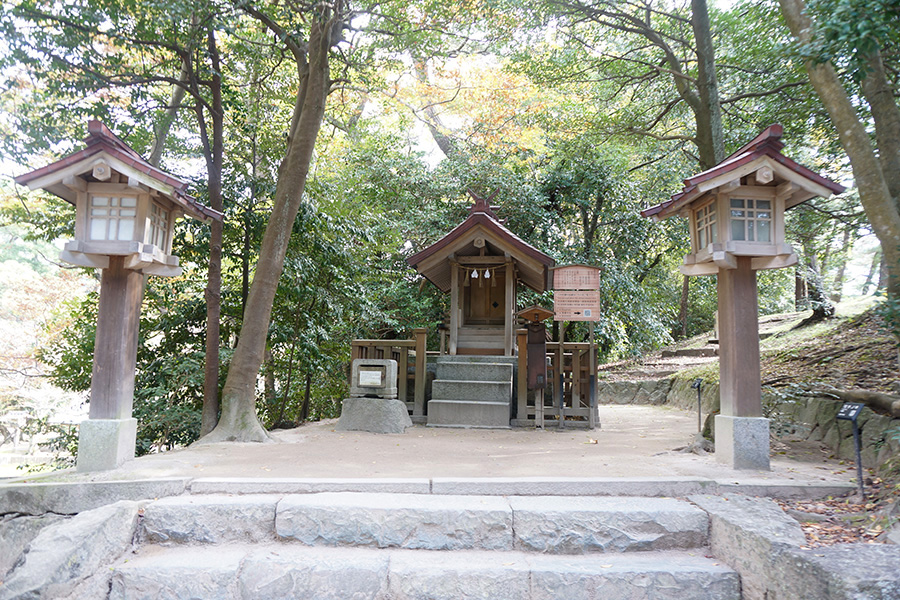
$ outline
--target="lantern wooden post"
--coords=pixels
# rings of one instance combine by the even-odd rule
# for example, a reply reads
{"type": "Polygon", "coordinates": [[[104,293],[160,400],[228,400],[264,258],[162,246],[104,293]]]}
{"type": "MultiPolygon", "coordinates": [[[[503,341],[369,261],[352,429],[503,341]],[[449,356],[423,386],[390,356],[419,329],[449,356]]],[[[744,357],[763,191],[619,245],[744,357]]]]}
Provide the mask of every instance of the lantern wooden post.
{"type": "Polygon", "coordinates": [[[797,263],[797,257],[784,235],[784,211],[816,196],[827,196],[845,191],[842,186],[805,168],[782,154],[782,127],[776,124],[769,127],[753,140],[715,167],[685,180],[684,189],[669,201],[641,212],[643,216],[660,219],[678,215],[689,219],[692,251],[685,257],[681,272],[687,276],[718,275],[718,330],[720,361],[720,414],[715,417],[716,459],[736,469],[769,469],[769,423],[762,415],[756,270],[788,267],[797,263]]]}
{"type": "Polygon", "coordinates": [[[132,416],[141,305],[146,275],[177,276],[182,272],[177,257],[171,254],[175,218],[183,214],[205,221],[222,218],[221,214],[198,203],[186,193],[187,184],[151,165],[98,121],[90,121],[85,148],[49,165],[16,178],[16,183],[56,194],[76,206],[75,239],[66,243],[60,257],[64,261],[75,265],[102,269],[100,294],[91,385],[89,420],[80,425],[77,464],[80,471],[110,470],[133,458],[135,453],[137,422],[132,416]]]}

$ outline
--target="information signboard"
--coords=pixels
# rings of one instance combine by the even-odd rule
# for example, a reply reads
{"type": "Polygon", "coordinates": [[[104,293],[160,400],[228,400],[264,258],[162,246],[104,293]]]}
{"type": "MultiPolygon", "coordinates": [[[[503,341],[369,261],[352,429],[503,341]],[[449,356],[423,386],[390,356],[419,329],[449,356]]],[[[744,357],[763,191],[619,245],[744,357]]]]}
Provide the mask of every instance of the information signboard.
{"type": "Polygon", "coordinates": [[[554,320],[561,321],[598,321],[600,314],[600,295],[599,290],[558,290],[554,290],[554,320]]]}
{"type": "Polygon", "coordinates": [[[599,289],[599,268],[580,265],[559,267],[553,270],[553,286],[555,290],[595,290],[599,289]]]}

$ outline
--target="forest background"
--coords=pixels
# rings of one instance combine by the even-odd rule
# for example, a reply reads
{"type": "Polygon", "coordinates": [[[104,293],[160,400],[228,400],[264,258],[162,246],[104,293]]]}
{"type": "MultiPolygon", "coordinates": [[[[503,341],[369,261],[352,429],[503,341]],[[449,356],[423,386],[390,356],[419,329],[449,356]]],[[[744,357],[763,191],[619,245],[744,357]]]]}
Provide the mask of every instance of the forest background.
{"type": "MultiPolygon", "coordinates": [[[[785,153],[815,171],[854,186],[840,197],[812,200],[789,213],[789,237],[801,258],[799,267],[759,273],[761,314],[810,307],[823,318],[841,294],[881,294],[882,313],[896,324],[900,191],[893,183],[890,159],[900,166],[898,97],[900,4],[895,0],[752,1],[707,6],[706,2],[514,0],[342,2],[172,0],[168,1],[95,0],[71,4],[29,0],[3,4],[0,56],[0,157],[10,176],[34,169],[78,148],[90,118],[99,118],[150,161],[192,183],[195,197],[226,215],[221,226],[180,221],[174,249],[185,268],[180,278],[148,277],[142,316],[135,404],[140,454],[193,442],[229,413],[224,439],[260,439],[239,414],[249,412],[267,429],[336,416],[346,388],[350,341],[355,338],[409,338],[413,328],[426,326],[433,346],[450,302],[406,265],[405,258],[440,238],[465,218],[471,200],[465,190],[490,195],[511,230],[561,263],[600,265],[603,318],[594,328],[604,361],[635,356],[711,328],[716,304],[715,277],[682,278],[677,268],[690,243],[685,221],[676,219],[655,223],[638,213],[680,191],[682,179],[717,163],[773,122],[784,124],[785,153]],[[279,225],[292,232],[281,256],[264,239],[279,225]],[[875,158],[877,178],[862,171],[861,139],[875,158]],[[827,88],[828,68],[847,98],[827,88]],[[271,303],[259,299],[265,278],[271,282],[271,303]],[[259,339],[258,349],[240,349],[240,338],[259,339]],[[878,184],[889,202],[877,205],[878,184]],[[896,145],[884,136],[896,125],[896,145]]],[[[6,176],[0,182],[4,238],[0,307],[8,321],[31,324],[34,337],[22,343],[4,335],[4,374],[18,380],[45,376],[65,391],[89,390],[99,274],[55,264],[55,242],[72,237],[73,208],[58,198],[17,189],[6,176]]],[[[20,388],[1,399],[7,409],[29,404],[20,388]]],[[[519,302],[550,304],[550,297],[524,296],[519,302]]],[[[573,339],[588,337],[583,325],[568,329],[573,339]]]]}

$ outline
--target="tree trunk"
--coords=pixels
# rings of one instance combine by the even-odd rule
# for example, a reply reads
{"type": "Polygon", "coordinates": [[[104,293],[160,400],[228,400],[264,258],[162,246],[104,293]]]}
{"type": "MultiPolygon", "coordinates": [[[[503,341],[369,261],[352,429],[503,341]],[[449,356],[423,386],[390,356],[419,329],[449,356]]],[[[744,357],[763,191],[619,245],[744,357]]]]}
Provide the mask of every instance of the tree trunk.
{"type": "Polygon", "coordinates": [[[862,88],[866,99],[869,104],[875,126],[876,139],[882,169],[887,185],[896,205],[900,211],[900,108],[897,104],[894,91],[887,79],[880,51],[876,50],[869,58],[867,62],[869,70],[862,82],[862,88]]]}
{"type": "Polygon", "coordinates": [[[805,269],[802,267],[798,267],[795,272],[795,310],[800,311],[808,308],[808,288],[804,274],[805,269]]]}
{"type": "Polygon", "coordinates": [[[821,275],[814,252],[806,250],[806,279],[808,290],[809,304],[813,311],[812,315],[799,323],[796,327],[801,327],[821,321],[834,315],[835,309],[829,300],[825,291],[821,275]]]}
{"type": "Polygon", "coordinates": [[[305,387],[304,397],[299,415],[298,422],[302,423],[308,420],[309,416],[311,395],[311,382],[312,374],[310,370],[306,370],[305,387]]]}
{"type": "Polygon", "coordinates": [[[847,264],[852,248],[851,232],[849,227],[845,227],[840,253],[838,257],[837,269],[833,283],[831,298],[833,302],[837,303],[841,301],[845,274],[847,264]]]}
{"type": "Polygon", "coordinates": [[[706,0],[691,0],[692,14],[691,22],[697,47],[698,68],[697,85],[700,102],[700,112],[696,115],[697,143],[703,169],[709,169],[725,158],[722,120],[715,65],[715,57],[706,0]]]}
{"type": "Polygon", "coordinates": [[[297,95],[285,157],[280,166],[272,211],[267,223],[253,280],[250,289],[239,338],[223,390],[221,416],[217,427],[200,441],[209,443],[222,441],[263,442],[271,440],[259,422],[256,412],[256,384],[266,345],[273,303],[292,229],[302,198],[313,155],[315,143],[324,115],[326,97],[329,89],[329,59],[330,39],[334,18],[328,6],[317,5],[322,14],[312,19],[308,48],[308,65],[299,65],[303,74],[297,95]]]}
{"type": "MultiPolygon", "coordinates": [[[[888,273],[887,289],[889,297],[895,299],[900,298],[900,212],[888,186],[881,164],[871,143],[870,138],[836,72],[831,63],[816,63],[810,59],[805,64],[809,78],[828,113],[850,161],[864,210],[882,246],[888,273]]],[[[806,13],[804,0],[779,0],[785,20],[793,35],[803,44],[809,44],[813,38],[813,24],[806,13]]]]}
{"type": "Polygon", "coordinates": [[[682,287],[679,309],[679,315],[678,319],[679,325],[677,335],[673,336],[676,340],[687,338],[688,324],[688,318],[690,279],[687,275],[683,276],[682,287]]]}
{"type": "MultiPolygon", "coordinates": [[[[201,437],[214,430],[218,420],[219,406],[219,365],[221,302],[221,271],[223,236],[223,220],[215,220],[211,222],[207,288],[204,293],[207,307],[204,382],[204,396],[201,417],[201,437]]],[[[208,47],[213,73],[209,86],[212,98],[209,114],[212,124],[211,144],[205,144],[208,172],[208,190],[210,207],[219,212],[223,213],[222,177],[224,158],[224,110],[222,100],[222,85],[220,60],[213,28],[208,29],[208,47]]],[[[207,129],[200,114],[201,130],[207,129]]],[[[208,132],[204,137],[209,140],[208,132]]]]}
{"type": "Polygon", "coordinates": [[[170,100],[162,117],[154,129],[154,141],[152,145],[148,162],[154,166],[159,167],[167,138],[177,113],[181,106],[185,93],[185,86],[189,79],[189,67],[183,63],[179,77],[179,81],[182,85],[173,85],[170,100]]]}
{"type": "Polygon", "coordinates": [[[861,295],[868,295],[870,289],[873,285],[875,274],[879,271],[881,264],[881,252],[879,247],[873,254],[870,268],[865,281],[862,286],[861,291],[861,295]]]}

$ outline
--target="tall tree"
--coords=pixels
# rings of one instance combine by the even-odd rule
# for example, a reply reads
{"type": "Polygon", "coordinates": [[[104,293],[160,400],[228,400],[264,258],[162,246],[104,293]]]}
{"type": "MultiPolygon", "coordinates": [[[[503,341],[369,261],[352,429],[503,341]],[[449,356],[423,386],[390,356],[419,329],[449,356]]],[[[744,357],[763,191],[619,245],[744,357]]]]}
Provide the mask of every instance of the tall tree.
{"type": "Polygon", "coordinates": [[[899,90],[887,79],[885,61],[880,46],[891,41],[891,36],[896,36],[896,20],[900,14],[895,2],[859,2],[855,0],[835,0],[828,5],[834,9],[826,19],[825,28],[831,35],[823,41],[818,38],[817,26],[803,0],[780,0],[782,12],[793,35],[806,50],[805,67],[810,80],[829,115],[850,161],[862,204],[882,247],[888,272],[887,290],[890,300],[900,302],[900,167],[900,110],[896,100],[899,90]],[[851,62],[850,78],[860,82],[875,128],[874,143],[833,62],[841,57],[851,62]]]}
{"type": "MultiPolygon", "coordinates": [[[[161,101],[152,124],[153,138],[149,149],[150,163],[160,166],[171,128],[181,110],[186,109],[194,116],[207,174],[206,189],[208,206],[223,213],[222,183],[225,123],[222,68],[217,32],[235,13],[203,0],[171,3],[163,12],[117,0],[108,0],[83,7],[75,4],[49,5],[31,0],[25,0],[15,5],[1,25],[19,31],[10,47],[10,57],[28,66],[44,88],[62,96],[77,96],[92,91],[127,89],[136,97],[164,96],[155,91],[171,85],[169,101],[161,101]],[[144,61],[145,52],[153,52],[155,61],[144,61]],[[43,57],[44,61],[34,61],[35,56],[43,57]]],[[[202,432],[214,428],[218,412],[218,389],[221,300],[222,221],[212,221],[210,229],[206,299],[206,356],[202,432]]]]}
{"type": "Polygon", "coordinates": [[[284,157],[279,168],[273,206],[266,227],[253,279],[248,296],[238,343],[232,359],[222,393],[221,415],[216,428],[200,440],[209,443],[220,441],[261,442],[270,440],[256,415],[256,389],[258,374],[264,359],[272,308],[292,230],[302,199],[314,152],[316,139],[324,117],[326,99],[332,85],[329,57],[333,45],[339,41],[342,29],[349,14],[343,0],[332,0],[303,7],[306,11],[296,15],[307,22],[308,32],[305,39],[285,28],[262,8],[252,4],[242,4],[242,9],[261,22],[285,43],[296,65],[298,85],[284,157]]]}

